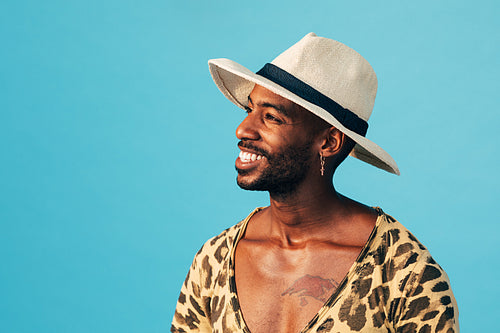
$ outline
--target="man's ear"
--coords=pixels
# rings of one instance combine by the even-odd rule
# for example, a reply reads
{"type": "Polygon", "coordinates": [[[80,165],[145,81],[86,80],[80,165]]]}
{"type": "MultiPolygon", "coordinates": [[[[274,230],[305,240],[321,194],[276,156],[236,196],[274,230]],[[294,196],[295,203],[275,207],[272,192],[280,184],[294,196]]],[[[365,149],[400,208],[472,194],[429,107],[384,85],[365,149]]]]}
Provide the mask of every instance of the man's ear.
{"type": "Polygon", "coordinates": [[[336,128],[332,126],[325,130],[326,131],[324,135],[321,148],[322,156],[326,157],[330,157],[338,154],[341,150],[345,142],[345,134],[340,131],[336,128]]]}

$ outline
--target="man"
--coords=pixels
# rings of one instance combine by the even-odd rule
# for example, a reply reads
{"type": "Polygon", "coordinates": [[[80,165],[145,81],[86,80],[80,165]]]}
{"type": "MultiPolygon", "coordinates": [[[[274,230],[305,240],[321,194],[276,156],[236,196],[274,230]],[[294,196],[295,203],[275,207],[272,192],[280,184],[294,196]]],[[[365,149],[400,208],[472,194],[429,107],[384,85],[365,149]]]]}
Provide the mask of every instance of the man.
{"type": "Polygon", "coordinates": [[[377,83],[376,76],[368,62],[353,50],[338,42],[310,33],[255,74],[228,59],[209,60],[209,67],[215,82],[224,95],[238,106],[247,110],[247,115],[236,131],[240,153],[236,163],[238,185],[244,189],[268,191],[270,195],[270,207],[256,209],[244,220],[208,241],[197,254],[182,288],[171,328],[174,332],[458,332],[458,310],[447,276],[422,244],[398,222],[379,208],[371,208],[343,196],[336,191],[332,183],[333,174],[338,166],[349,154],[392,173],[399,174],[398,166],[389,155],[365,136],[376,93],[377,83]]]}

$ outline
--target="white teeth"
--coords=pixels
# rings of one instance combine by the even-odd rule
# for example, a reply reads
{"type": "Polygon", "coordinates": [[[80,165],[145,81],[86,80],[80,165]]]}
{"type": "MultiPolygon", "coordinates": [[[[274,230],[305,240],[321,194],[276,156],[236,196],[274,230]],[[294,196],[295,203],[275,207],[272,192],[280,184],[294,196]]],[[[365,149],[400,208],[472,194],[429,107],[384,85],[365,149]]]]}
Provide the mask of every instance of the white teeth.
{"type": "Polygon", "coordinates": [[[262,156],[260,155],[255,154],[247,152],[240,151],[239,156],[240,160],[245,163],[262,159],[262,156]]]}

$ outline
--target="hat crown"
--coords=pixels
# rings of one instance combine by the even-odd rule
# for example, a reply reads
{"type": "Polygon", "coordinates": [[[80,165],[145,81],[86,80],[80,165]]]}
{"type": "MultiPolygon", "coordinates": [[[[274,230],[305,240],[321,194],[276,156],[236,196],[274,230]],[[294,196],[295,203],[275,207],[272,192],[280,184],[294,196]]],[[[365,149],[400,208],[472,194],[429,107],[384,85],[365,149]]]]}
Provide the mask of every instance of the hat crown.
{"type": "Polygon", "coordinates": [[[377,88],[377,80],[375,72],[369,63],[358,53],[346,45],[331,39],[316,36],[314,33],[310,33],[274,59],[271,63],[287,72],[330,98],[345,108],[350,110],[363,120],[367,121],[373,109],[377,88]]]}

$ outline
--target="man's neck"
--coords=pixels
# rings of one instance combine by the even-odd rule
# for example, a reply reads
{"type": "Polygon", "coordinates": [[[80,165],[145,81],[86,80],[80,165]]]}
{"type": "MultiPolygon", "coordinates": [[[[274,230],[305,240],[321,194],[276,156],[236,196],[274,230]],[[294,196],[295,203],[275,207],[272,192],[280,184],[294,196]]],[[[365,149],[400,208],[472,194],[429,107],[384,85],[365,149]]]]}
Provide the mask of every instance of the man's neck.
{"type": "Polygon", "coordinates": [[[332,184],[331,186],[318,187],[298,188],[292,193],[276,195],[270,193],[270,206],[273,218],[278,222],[288,225],[298,225],[311,220],[322,220],[331,214],[325,211],[325,205],[332,207],[339,207],[343,206],[342,197],[335,189],[332,184]]]}
{"type": "Polygon", "coordinates": [[[336,229],[344,229],[344,225],[350,220],[349,216],[353,214],[353,207],[355,207],[355,202],[339,194],[331,183],[330,184],[322,183],[315,186],[304,186],[300,187],[293,193],[285,196],[281,195],[277,196],[273,195],[270,196],[270,206],[269,213],[270,233],[272,237],[277,239],[284,246],[298,244],[319,238],[323,235],[327,236],[325,232],[329,233],[336,229]]]}

